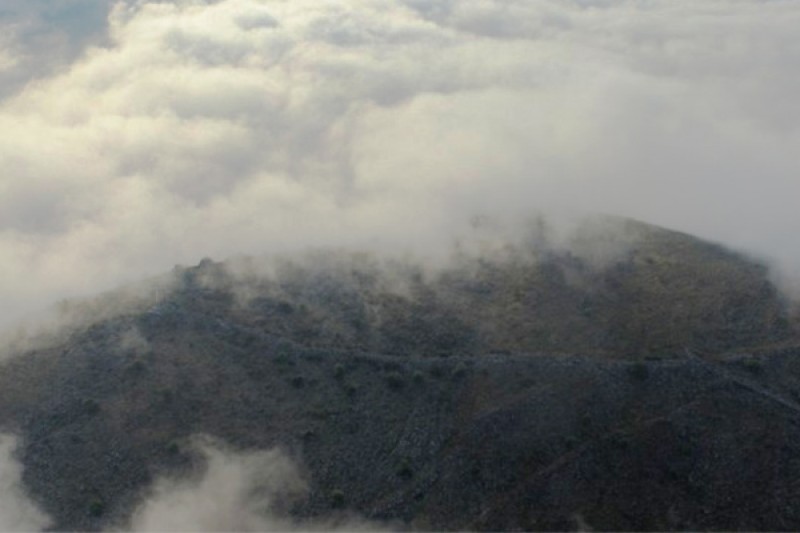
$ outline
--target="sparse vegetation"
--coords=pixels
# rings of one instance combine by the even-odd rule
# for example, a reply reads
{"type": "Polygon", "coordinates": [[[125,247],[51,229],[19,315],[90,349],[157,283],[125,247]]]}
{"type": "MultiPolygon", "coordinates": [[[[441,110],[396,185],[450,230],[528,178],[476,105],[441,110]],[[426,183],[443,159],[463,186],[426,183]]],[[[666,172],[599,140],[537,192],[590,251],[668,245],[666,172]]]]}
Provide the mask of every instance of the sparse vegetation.
{"type": "Polygon", "coordinates": [[[185,444],[196,433],[224,436],[233,447],[250,450],[283,447],[301,456],[310,490],[286,509],[300,518],[342,507],[437,530],[569,528],[577,511],[596,529],[776,529],[800,526],[793,509],[794,479],[800,478],[800,430],[788,422],[800,392],[800,352],[789,343],[775,349],[772,342],[784,342],[781,304],[755,264],[690,238],[646,229],[642,240],[599,269],[577,255],[510,248],[490,258],[461,258],[450,268],[421,275],[348,265],[333,271],[295,268],[243,290],[258,297],[234,306],[226,279],[219,289],[188,282],[160,300],[156,311],[108,319],[64,339],[63,344],[4,361],[0,379],[0,424],[20,431],[25,488],[54,514],[55,530],[107,529],[163,473],[194,471],[196,458],[185,444]],[[763,385],[769,395],[719,383],[699,361],[676,357],[676,346],[690,338],[698,354],[710,354],[744,384],[763,385]],[[119,334],[136,328],[148,342],[148,351],[118,353],[119,334]],[[761,345],[756,357],[724,357],[726,346],[761,345]]]}

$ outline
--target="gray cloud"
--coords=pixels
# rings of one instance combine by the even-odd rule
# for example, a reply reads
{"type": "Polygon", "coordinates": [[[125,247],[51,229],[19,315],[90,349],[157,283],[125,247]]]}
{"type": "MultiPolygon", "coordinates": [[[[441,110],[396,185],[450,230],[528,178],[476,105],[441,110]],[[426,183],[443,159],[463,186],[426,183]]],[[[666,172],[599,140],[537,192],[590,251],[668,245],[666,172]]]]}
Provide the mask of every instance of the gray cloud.
{"type": "Polygon", "coordinates": [[[5,0],[0,8],[0,30],[3,36],[0,40],[0,100],[19,90],[32,80],[49,74],[75,59],[86,46],[103,41],[108,11],[113,0],[67,0],[55,3],[48,0],[5,0]]]}
{"type": "MultiPolygon", "coordinates": [[[[97,21],[109,5],[87,0],[74,3],[75,15],[44,14],[42,1],[4,17],[7,27],[36,27],[74,43],[55,69],[36,71],[30,83],[15,85],[0,105],[0,296],[6,303],[0,321],[4,324],[59,298],[97,291],[209,256],[290,251],[311,246],[359,246],[398,251],[410,248],[423,252],[445,247],[474,214],[507,215],[549,208],[628,215],[712,238],[771,258],[786,272],[800,264],[795,241],[800,225],[795,205],[800,193],[796,147],[800,145],[800,76],[796,29],[800,24],[800,8],[793,2],[663,0],[654,2],[477,0],[431,2],[426,0],[292,1],[237,0],[115,3],[105,24],[97,21]]],[[[17,29],[3,42],[0,69],[21,76],[45,51],[36,39],[17,29]]]]}

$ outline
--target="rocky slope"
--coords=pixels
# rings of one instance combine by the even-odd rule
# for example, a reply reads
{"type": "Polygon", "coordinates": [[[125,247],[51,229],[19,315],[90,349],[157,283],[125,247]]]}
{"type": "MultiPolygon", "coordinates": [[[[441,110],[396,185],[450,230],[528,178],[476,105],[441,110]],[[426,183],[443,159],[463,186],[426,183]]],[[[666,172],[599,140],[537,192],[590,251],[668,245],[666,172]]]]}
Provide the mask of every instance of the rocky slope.
{"type": "Polygon", "coordinates": [[[633,222],[620,222],[612,239],[625,245],[602,261],[585,247],[557,248],[531,239],[476,255],[465,254],[444,268],[426,269],[403,262],[387,263],[361,256],[321,255],[310,261],[281,263],[267,274],[251,260],[228,265],[206,261],[191,269],[176,269],[173,286],[144,307],[128,309],[78,328],[61,340],[8,359],[0,372],[0,424],[23,436],[24,486],[55,521],[53,528],[92,530],[123,524],[154,478],[166,472],[181,476],[203,465],[188,443],[194,434],[212,435],[243,451],[279,446],[306,470],[310,491],[283,510],[298,519],[349,512],[402,527],[425,529],[795,529],[800,527],[800,509],[795,504],[800,468],[800,352],[792,309],[769,282],[763,265],[692,237],[633,222]]]}

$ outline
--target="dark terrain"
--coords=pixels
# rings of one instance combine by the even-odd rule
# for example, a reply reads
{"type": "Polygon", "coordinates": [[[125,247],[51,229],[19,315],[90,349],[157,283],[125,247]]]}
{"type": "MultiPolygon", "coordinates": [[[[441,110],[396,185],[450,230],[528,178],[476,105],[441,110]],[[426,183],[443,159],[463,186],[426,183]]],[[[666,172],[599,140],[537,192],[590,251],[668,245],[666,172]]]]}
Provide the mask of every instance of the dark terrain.
{"type": "Polygon", "coordinates": [[[526,241],[486,257],[465,255],[439,270],[339,254],[279,265],[269,277],[243,259],[235,269],[207,260],[194,268],[176,269],[174,285],[154,302],[81,325],[60,340],[7,359],[0,372],[0,425],[22,437],[23,482],[31,495],[54,520],[54,530],[96,530],[122,523],[158,474],[187,472],[199,462],[188,442],[193,435],[209,434],[241,450],[281,447],[306,469],[311,490],[288,510],[297,520],[347,512],[413,529],[486,530],[658,529],[798,530],[800,519],[800,345],[794,310],[769,281],[766,268],[753,260],[689,236],[633,222],[618,223],[627,245],[612,261],[593,262],[588,255],[526,241]]]}

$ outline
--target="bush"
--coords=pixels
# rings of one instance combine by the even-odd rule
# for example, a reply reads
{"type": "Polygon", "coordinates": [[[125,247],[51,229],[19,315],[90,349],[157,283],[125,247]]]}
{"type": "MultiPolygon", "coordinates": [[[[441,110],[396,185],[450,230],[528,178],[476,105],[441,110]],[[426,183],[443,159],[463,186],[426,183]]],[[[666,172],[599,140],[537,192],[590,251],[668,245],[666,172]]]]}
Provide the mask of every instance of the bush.
{"type": "Polygon", "coordinates": [[[761,360],[757,359],[746,359],[743,363],[745,370],[755,375],[763,373],[763,366],[761,360]]]}
{"type": "Polygon", "coordinates": [[[82,406],[84,411],[88,416],[92,417],[96,415],[100,412],[100,406],[95,400],[91,399],[87,399],[82,402],[82,406]]]}
{"type": "Polygon", "coordinates": [[[146,366],[143,361],[139,360],[135,360],[126,370],[126,374],[133,377],[138,377],[145,373],[146,369],[146,366]]]}
{"type": "Polygon", "coordinates": [[[640,361],[634,363],[627,368],[627,371],[630,378],[636,381],[642,381],[646,380],[649,376],[649,369],[645,363],[640,361]]]}
{"type": "Polygon", "coordinates": [[[172,404],[175,399],[175,394],[172,390],[168,389],[162,389],[158,391],[158,395],[162,404],[164,405],[168,405],[172,404]]]}
{"type": "Polygon", "coordinates": [[[339,489],[334,489],[330,494],[330,502],[333,508],[340,508],[344,506],[345,500],[345,496],[343,491],[339,489]]]}
{"type": "Polygon", "coordinates": [[[353,397],[357,394],[358,390],[358,386],[357,385],[352,383],[349,383],[344,386],[345,393],[346,393],[348,397],[352,398],[353,397]]]}
{"type": "Polygon", "coordinates": [[[280,367],[295,366],[294,354],[292,350],[289,346],[281,345],[276,348],[276,353],[274,359],[274,363],[280,367]]]}
{"type": "Polygon", "coordinates": [[[462,361],[453,368],[452,373],[452,379],[460,379],[464,377],[467,373],[468,369],[467,365],[462,361]]]}
{"type": "Polygon", "coordinates": [[[394,371],[388,373],[385,378],[387,383],[392,390],[398,390],[402,388],[405,384],[403,377],[399,372],[394,371]]]}
{"type": "Polygon", "coordinates": [[[397,471],[398,476],[404,479],[410,479],[413,475],[413,470],[411,467],[409,460],[405,457],[398,466],[397,471]]]}
{"type": "Polygon", "coordinates": [[[566,437],[564,441],[564,445],[568,451],[571,451],[577,447],[580,441],[577,437],[571,435],[566,437]]]}
{"type": "Polygon", "coordinates": [[[341,364],[336,364],[334,368],[334,376],[337,380],[341,380],[344,376],[345,372],[344,366],[341,364]]]}
{"type": "Polygon", "coordinates": [[[88,511],[91,517],[98,517],[104,514],[105,510],[105,504],[102,500],[98,499],[93,499],[89,504],[88,511]]]}

